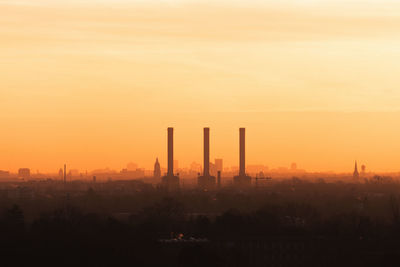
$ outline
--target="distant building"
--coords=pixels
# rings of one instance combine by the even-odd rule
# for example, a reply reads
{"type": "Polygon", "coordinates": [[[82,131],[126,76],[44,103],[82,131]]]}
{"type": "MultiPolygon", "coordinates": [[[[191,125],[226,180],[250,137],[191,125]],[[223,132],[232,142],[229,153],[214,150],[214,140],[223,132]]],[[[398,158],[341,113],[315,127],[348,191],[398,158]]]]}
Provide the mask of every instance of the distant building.
{"type": "Polygon", "coordinates": [[[58,175],[60,180],[63,180],[64,178],[64,173],[62,168],[60,168],[59,171],[58,175]]]}
{"type": "Polygon", "coordinates": [[[296,171],[297,169],[297,164],[296,163],[292,163],[291,166],[291,171],[296,171]]]}
{"type": "Polygon", "coordinates": [[[219,171],[221,171],[222,173],[223,169],[223,159],[215,159],[215,165],[217,173],[219,171]]]}
{"type": "Polygon", "coordinates": [[[192,162],[190,166],[190,170],[194,172],[198,173],[202,172],[202,165],[198,163],[194,162],[192,162]]]}
{"type": "Polygon", "coordinates": [[[365,175],[366,171],[366,167],[367,166],[363,165],[361,167],[361,174],[364,175],[365,175]]]}
{"type": "Polygon", "coordinates": [[[30,169],[28,168],[20,168],[18,171],[18,177],[21,178],[29,178],[30,176],[30,169]]]}
{"type": "Polygon", "coordinates": [[[177,160],[172,161],[175,163],[173,163],[174,165],[174,169],[177,170],[179,169],[179,161],[177,160]]]}
{"type": "Polygon", "coordinates": [[[10,173],[7,171],[0,170],[0,178],[8,178],[10,173]]]}
{"type": "Polygon", "coordinates": [[[356,179],[360,178],[359,177],[359,174],[357,166],[357,162],[355,162],[355,166],[353,174],[353,178],[356,179]]]}
{"type": "Polygon", "coordinates": [[[254,175],[260,172],[266,172],[268,171],[268,167],[263,165],[247,165],[246,167],[246,171],[249,173],[254,175]]]}
{"type": "Polygon", "coordinates": [[[70,178],[75,177],[79,177],[80,175],[80,171],[77,169],[70,169],[68,173],[68,177],[70,178]]]}
{"type": "Polygon", "coordinates": [[[144,178],[145,176],[145,170],[140,168],[138,168],[135,170],[122,169],[120,173],[121,174],[123,178],[128,179],[144,178]]]}
{"type": "Polygon", "coordinates": [[[158,158],[156,158],[156,161],[154,165],[154,178],[158,178],[157,179],[161,178],[161,171],[160,164],[158,160],[158,158]]]}
{"type": "Polygon", "coordinates": [[[214,164],[210,162],[209,165],[209,172],[212,176],[216,176],[218,172],[218,171],[215,164],[214,164]]]}
{"type": "Polygon", "coordinates": [[[129,171],[135,171],[138,167],[139,166],[135,163],[131,162],[127,164],[127,168],[125,168],[129,171]]]}

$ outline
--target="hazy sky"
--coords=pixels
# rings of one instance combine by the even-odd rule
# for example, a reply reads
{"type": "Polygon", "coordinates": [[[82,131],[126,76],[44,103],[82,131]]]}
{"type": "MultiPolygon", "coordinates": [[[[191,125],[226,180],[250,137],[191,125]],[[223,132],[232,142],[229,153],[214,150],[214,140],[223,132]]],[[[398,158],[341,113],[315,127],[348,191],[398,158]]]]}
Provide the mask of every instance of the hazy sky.
{"type": "Polygon", "coordinates": [[[73,168],[84,170],[105,167],[120,169],[129,161],[137,162],[141,167],[151,168],[156,156],[160,158],[162,166],[166,166],[166,128],[173,125],[176,130],[176,157],[183,166],[202,161],[202,127],[211,126],[211,158],[223,157],[226,165],[238,165],[238,127],[247,127],[248,147],[248,164],[265,164],[271,167],[288,166],[295,160],[301,169],[351,171],[355,158],[372,170],[383,171],[400,171],[400,123],[400,2],[383,0],[348,1],[343,0],[231,1],[205,1],[51,0],[0,1],[0,168],[15,171],[21,166],[44,171],[56,171],[65,161],[73,168]]]}

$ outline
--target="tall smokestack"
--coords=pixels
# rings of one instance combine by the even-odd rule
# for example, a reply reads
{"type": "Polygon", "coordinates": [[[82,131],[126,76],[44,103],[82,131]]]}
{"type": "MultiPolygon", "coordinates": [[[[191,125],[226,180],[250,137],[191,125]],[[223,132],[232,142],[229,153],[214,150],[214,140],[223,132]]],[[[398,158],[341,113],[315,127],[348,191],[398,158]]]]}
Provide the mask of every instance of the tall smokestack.
{"type": "Polygon", "coordinates": [[[209,144],[210,146],[209,135],[210,129],[208,128],[204,128],[204,171],[203,176],[210,176],[209,169],[209,162],[210,164],[209,155],[210,151],[208,150],[210,149],[209,144]]]}
{"type": "Polygon", "coordinates": [[[174,176],[173,163],[173,129],[174,128],[170,127],[168,129],[168,169],[167,176],[174,176]]]}
{"type": "Polygon", "coordinates": [[[66,182],[66,164],[64,164],[64,185],[66,182]]]}
{"type": "Polygon", "coordinates": [[[245,165],[245,128],[241,128],[239,129],[240,135],[240,167],[239,176],[246,176],[245,165]]]}

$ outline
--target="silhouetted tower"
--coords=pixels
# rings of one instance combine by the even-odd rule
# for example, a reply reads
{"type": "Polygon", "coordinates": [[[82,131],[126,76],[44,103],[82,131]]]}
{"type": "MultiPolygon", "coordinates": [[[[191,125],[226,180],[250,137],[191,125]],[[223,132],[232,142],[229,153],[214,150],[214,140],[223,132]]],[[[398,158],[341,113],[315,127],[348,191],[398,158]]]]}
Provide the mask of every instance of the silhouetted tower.
{"type": "Polygon", "coordinates": [[[169,127],[168,130],[168,168],[167,175],[162,178],[162,186],[169,191],[179,190],[179,177],[174,175],[174,171],[173,166],[174,168],[173,151],[173,128],[169,127]]]}
{"type": "Polygon", "coordinates": [[[357,166],[357,161],[355,161],[355,166],[353,174],[353,178],[356,179],[360,178],[359,177],[359,174],[357,166]]]}
{"type": "Polygon", "coordinates": [[[218,171],[217,176],[217,185],[220,190],[221,187],[221,171],[218,171]]]}
{"type": "Polygon", "coordinates": [[[64,164],[64,184],[66,184],[66,175],[67,177],[66,168],[66,164],[64,164]]]}
{"type": "Polygon", "coordinates": [[[156,158],[156,161],[154,165],[154,178],[158,178],[157,179],[161,178],[161,171],[160,164],[158,160],[158,158],[156,158]]]}
{"type": "Polygon", "coordinates": [[[215,177],[210,175],[210,169],[209,171],[210,163],[210,159],[209,161],[210,155],[210,139],[209,141],[210,133],[210,129],[208,128],[204,128],[204,159],[203,172],[203,176],[199,176],[198,179],[198,185],[200,189],[207,190],[212,189],[214,188],[216,183],[215,178],[215,177]]]}
{"type": "Polygon", "coordinates": [[[234,177],[234,182],[235,186],[244,187],[250,186],[251,184],[251,177],[246,175],[245,160],[245,128],[240,128],[239,131],[239,175],[234,177]]]}
{"type": "Polygon", "coordinates": [[[210,133],[210,129],[208,128],[204,128],[204,144],[203,142],[204,148],[204,162],[203,166],[204,166],[203,176],[208,176],[210,175],[209,170],[210,162],[209,157],[210,159],[209,153],[210,155],[210,147],[209,149],[210,143],[209,137],[210,133]]]}
{"type": "Polygon", "coordinates": [[[63,170],[61,167],[59,170],[59,177],[60,181],[63,181],[64,173],[63,174],[63,170]]]}
{"type": "Polygon", "coordinates": [[[245,128],[240,128],[239,131],[240,135],[240,139],[239,143],[240,147],[240,165],[239,176],[246,176],[245,167],[245,128]]]}
{"type": "Polygon", "coordinates": [[[168,128],[168,169],[167,176],[174,176],[173,169],[174,165],[173,152],[173,128],[169,127],[171,128],[168,128]]]}

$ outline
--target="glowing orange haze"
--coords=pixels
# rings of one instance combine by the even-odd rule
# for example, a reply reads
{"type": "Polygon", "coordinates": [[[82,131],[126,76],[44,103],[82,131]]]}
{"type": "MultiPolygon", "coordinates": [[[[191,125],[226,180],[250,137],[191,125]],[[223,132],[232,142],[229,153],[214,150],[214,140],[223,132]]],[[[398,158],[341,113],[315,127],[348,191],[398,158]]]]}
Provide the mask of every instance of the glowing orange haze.
{"type": "Polygon", "coordinates": [[[370,1],[365,5],[341,1],[326,0],[317,5],[312,1],[284,1],[280,4],[237,1],[233,4],[222,2],[211,4],[194,2],[182,4],[178,1],[138,2],[102,0],[87,1],[22,1],[0,1],[0,116],[1,120],[0,145],[0,169],[15,171],[21,166],[44,171],[56,171],[66,161],[71,168],[86,170],[106,167],[121,169],[130,161],[151,169],[156,157],[166,166],[166,127],[175,126],[175,156],[183,167],[202,160],[202,127],[211,127],[211,159],[223,157],[225,166],[238,165],[238,127],[247,127],[247,164],[265,164],[271,167],[287,166],[295,160],[299,167],[312,171],[351,171],[356,159],[371,171],[399,171],[400,59],[400,5],[392,1],[370,1]]]}

